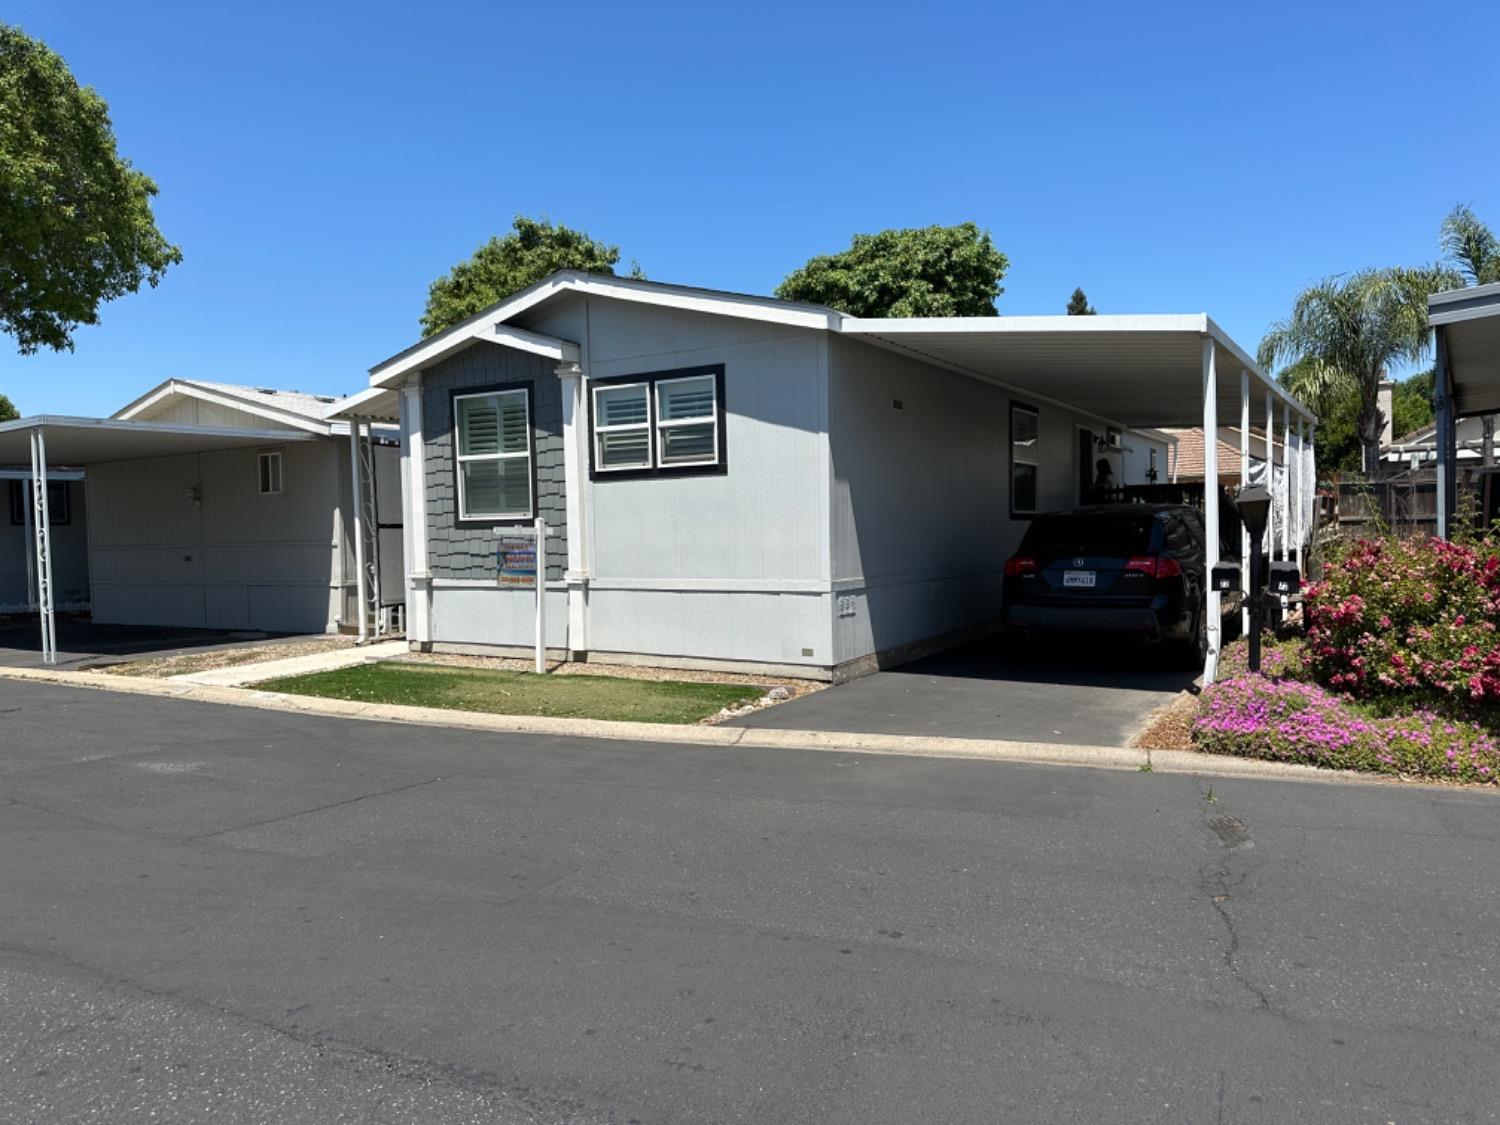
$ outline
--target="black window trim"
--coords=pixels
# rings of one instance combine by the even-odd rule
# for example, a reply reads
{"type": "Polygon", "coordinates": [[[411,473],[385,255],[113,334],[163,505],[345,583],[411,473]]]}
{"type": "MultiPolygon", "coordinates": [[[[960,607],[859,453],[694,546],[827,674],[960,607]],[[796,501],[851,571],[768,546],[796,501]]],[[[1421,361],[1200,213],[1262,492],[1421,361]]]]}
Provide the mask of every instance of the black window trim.
{"type": "MultiPolygon", "coordinates": [[[[71,490],[72,481],[48,479],[49,492],[54,488],[58,489],[63,498],[61,517],[56,506],[52,502],[53,497],[49,496],[49,527],[71,526],[71,490]]],[[[10,479],[9,490],[10,526],[24,526],[26,519],[23,508],[28,504],[30,479],[10,479]]]]}
{"type": "Polygon", "coordinates": [[[1040,501],[1041,457],[1040,408],[1022,400],[1012,399],[1008,403],[1007,426],[1007,453],[1008,471],[1007,486],[1009,511],[1011,520],[1030,520],[1042,514],[1040,501]],[[1015,471],[1016,467],[1014,425],[1016,410],[1026,411],[1036,419],[1037,455],[1035,466],[1037,490],[1037,506],[1033,511],[1017,510],[1015,499],[1015,471]]]}
{"type": "Polygon", "coordinates": [[[680,368],[588,379],[588,463],[590,481],[597,482],[662,477],[677,477],[727,474],[729,464],[725,401],[725,364],[717,363],[680,368]],[[656,415],[656,386],[658,382],[708,375],[715,377],[715,415],[718,449],[715,463],[660,465],[658,450],[658,423],[656,415]],[[646,384],[648,399],[651,465],[637,468],[602,470],[597,467],[597,435],[595,430],[594,389],[623,384],[646,384]]]}
{"type": "Polygon", "coordinates": [[[450,456],[453,498],[451,525],[457,529],[478,529],[504,527],[529,527],[533,525],[540,509],[538,470],[538,437],[536,417],[537,397],[536,377],[528,377],[505,382],[451,388],[448,392],[447,416],[451,443],[450,456]],[[456,400],[461,397],[481,396],[510,390],[524,390],[526,394],[529,437],[529,451],[531,502],[531,515],[524,517],[479,517],[461,518],[458,443],[456,400]]]}

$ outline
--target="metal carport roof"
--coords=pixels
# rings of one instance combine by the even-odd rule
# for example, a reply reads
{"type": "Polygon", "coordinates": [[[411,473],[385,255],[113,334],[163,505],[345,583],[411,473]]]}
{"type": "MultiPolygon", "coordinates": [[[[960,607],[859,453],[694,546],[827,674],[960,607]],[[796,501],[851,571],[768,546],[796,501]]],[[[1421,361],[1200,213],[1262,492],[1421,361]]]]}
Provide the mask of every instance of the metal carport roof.
{"type": "Polygon", "coordinates": [[[301,431],[237,429],[53,415],[36,415],[0,424],[0,466],[30,465],[30,433],[39,430],[45,435],[47,460],[50,464],[77,466],[158,456],[280,444],[313,440],[313,435],[301,431]]]}
{"type": "Polygon", "coordinates": [[[1441,330],[1444,341],[1455,415],[1463,418],[1500,411],[1500,282],[1487,285],[1438,293],[1429,298],[1429,323],[1441,330]]]}

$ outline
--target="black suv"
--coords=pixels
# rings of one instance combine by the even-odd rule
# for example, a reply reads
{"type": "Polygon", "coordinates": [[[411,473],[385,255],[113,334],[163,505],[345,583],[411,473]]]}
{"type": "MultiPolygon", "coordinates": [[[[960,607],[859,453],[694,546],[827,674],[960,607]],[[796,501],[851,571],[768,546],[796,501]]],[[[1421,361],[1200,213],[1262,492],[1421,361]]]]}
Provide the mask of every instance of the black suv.
{"type": "Polygon", "coordinates": [[[1205,535],[1201,512],[1180,504],[1099,504],[1036,517],[1024,536],[1016,555],[1005,563],[1003,592],[1004,622],[1009,629],[1037,632],[1084,631],[1125,634],[1147,641],[1173,643],[1187,662],[1201,663],[1205,654],[1207,600],[1205,535]]]}

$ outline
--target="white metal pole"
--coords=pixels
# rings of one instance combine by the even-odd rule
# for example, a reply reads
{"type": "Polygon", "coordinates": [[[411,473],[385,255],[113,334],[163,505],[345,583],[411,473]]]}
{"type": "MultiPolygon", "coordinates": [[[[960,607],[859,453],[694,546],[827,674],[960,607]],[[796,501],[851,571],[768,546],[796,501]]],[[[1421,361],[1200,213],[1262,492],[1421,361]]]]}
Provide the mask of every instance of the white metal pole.
{"type": "MultiPolygon", "coordinates": [[[[1217,380],[1214,339],[1205,336],[1202,344],[1204,459],[1204,520],[1206,540],[1206,578],[1219,561],[1219,481],[1217,457],[1217,380]]],[[[1205,686],[1215,680],[1221,633],[1221,594],[1206,582],[1209,591],[1206,615],[1207,649],[1203,678],[1205,686]]]]}
{"type": "Polygon", "coordinates": [[[536,674],[546,674],[545,647],[545,596],[546,574],[546,524],[544,518],[538,517],[534,521],[535,544],[536,591],[535,614],[535,655],[534,666],[536,674]]]}
{"type": "MultiPolygon", "coordinates": [[[[1250,378],[1248,370],[1242,368],[1240,392],[1240,488],[1248,486],[1248,476],[1250,452],[1250,378]]],[[[1241,636],[1248,636],[1250,628],[1249,601],[1250,581],[1249,567],[1250,545],[1248,531],[1242,523],[1240,541],[1241,607],[1241,636]]]]}
{"type": "Polygon", "coordinates": [[[1265,559],[1268,561],[1276,559],[1276,535],[1277,525],[1274,500],[1275,494],[1275,466],[1274,443],[1275,423],[1272,391],[1268,387],[1265,394],[1265,415],[1264,438],[1266,461],[1266,488],[1272,499],[1267,518],[1265,559]]]}
{"type": "Polygon", "coordinates": [[[1293,532],[1296,526],[1296,522],[1293,517],[1291,499],[1291,487],[1293,464],[1291,457],[1291,406],[1289,402],[1283,402],[1283,459],[1284,463],[1282,489],[1285,498],[1282,536],[1283,540],[1283,558],[1289,561],[1297,544],[1293,532]]]}
{"type": "Polygon", "coordinates": [[[56,638],[52,591],[52,575],[50,537],[50,513],[47,483],[48,472],[44,433],[40,428],[33,430],[31,437],[33,466],[33,497],[38,513],[36,529],[40,623],[43,658],[45,664],[56,664],[56,638]]]}
{"type": "Polygon", "coordinates": [[[1299,551],[1298,555],[1299,573],[1307,574],[1304,557],[1311,543],[1311,526],[1309,519],[1310,498],[1314,495],[1315,483],[1309,479],[1306,451],[1306,417],[1298,415],[1298,444],[1299,488],[1297,504],[1298,519],[1297,523],[1299,551]]]}
{"type": "Polygon", "coordinates": [[[359,422],[351,418],[349,422],[351,477],[351,504],[353,515],[353,533],[356,581],[357,644],[365,644],[368,638],[366,575],[364,564],[364,546],[362,480],[359,441],[359,422]]]}

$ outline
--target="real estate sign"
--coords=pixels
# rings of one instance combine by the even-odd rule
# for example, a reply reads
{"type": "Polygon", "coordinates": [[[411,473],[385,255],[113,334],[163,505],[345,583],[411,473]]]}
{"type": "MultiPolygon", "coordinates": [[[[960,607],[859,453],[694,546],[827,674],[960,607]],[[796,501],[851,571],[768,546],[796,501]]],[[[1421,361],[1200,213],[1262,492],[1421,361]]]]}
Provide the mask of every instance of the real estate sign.
{"type": "Polygon", "coordinates": [[[533,533],[504,535],[499,538],[497,548],[497,584],[504,588],[531,589],[536,587],[536,539],[533,533]]]}

